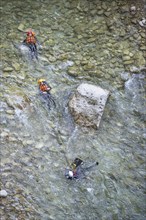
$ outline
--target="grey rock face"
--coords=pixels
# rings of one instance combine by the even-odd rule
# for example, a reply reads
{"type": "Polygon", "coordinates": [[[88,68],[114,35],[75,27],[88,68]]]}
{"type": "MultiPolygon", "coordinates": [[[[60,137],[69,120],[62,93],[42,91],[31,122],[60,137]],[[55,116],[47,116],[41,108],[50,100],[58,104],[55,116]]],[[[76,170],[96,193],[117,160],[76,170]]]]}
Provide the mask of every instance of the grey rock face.
{"type": "Polygon", "coordinates": [[[109,91],[106,90],[101,88],[101,87],[85,83],[84,83],[79,86],[69,102],[69,106],[71,113],[72,114],[74,118],[76,123],[86,127],[92,127],[96,129],[98,128],[101,120],[106,102],[109,95],[109,91]]]}

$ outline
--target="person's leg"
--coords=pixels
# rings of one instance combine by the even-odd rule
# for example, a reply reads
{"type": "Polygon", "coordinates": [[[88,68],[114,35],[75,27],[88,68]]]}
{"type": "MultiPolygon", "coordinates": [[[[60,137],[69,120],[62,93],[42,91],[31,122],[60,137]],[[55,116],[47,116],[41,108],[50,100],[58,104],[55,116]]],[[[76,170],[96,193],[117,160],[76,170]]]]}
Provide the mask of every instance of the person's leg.
{"type": "Polygon", "coordinates": [[[50,98],[51,103],[55,106],[53,107],[56,107],[56,104],[54,99],[51,95],[50,98]]]}
{"type": "Polygon", "coordinates": [[[48,107],[51,108],[52,104],[55,108],[56,106],[56,105],[55,101],[50,93],[48,91],[47,96],[48,107]]]}
{"type": "Polygon", "coordinates": [[[86,167],[83,167],[83,170],[86,171],[87,171],[93,168],[94,167],[100,163],[97,162],[95,162],[86,167]]]}
{"type": "Polygon", "coordinates": [[[38,55],[37,48],[36,44],[33,44],[33,52],[36,59],[38,59],[38,55]]]}
{"type": "Polygon", "coordinates": [[[31,58],[32,60],[34,58],[34,54],[33,49],[34,51],[33,46],[33,44],[27,44],[28,48],[29,47],[31,58]]]}

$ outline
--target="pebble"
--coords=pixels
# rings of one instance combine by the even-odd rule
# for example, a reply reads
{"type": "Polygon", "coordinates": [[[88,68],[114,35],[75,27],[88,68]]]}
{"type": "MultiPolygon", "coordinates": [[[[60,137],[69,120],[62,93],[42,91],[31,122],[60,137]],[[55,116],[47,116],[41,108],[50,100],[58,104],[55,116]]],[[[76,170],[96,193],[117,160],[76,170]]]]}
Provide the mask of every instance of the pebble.
{"type": "Polygon", "coordinates": [[[2,132],[1,133],[1,138],[3,138],[9,136],[9,133],[8,133],[4,131],[2,132]]]}
{"type": "Polygon", "coordinates": [[[56,58],[52,56],[49,56],[48,58],[50,62],[55,62],[56,60],[56,58]]]}
{"type": "Polygon", "coordinates": [[[68,70],[68,74],[71,76],[78,76],[79,74],[76,68],[77,67],[71,66],[73,67],[69,67],[68,70]]]}
{"type": "Polygon", "coordinates": [[[139,72],[139,68],[135,67],[136,66],[131,66],[130,69],[131,72],[134,73],[138,73],[139,72]]]}
{"type": "Polygon", "coordinates": [[[18,30],[23,31],[24,31],[24,24],[21,23],[20,25],[19,23],[18,30]]]}
{"type": "Polygon", "coordinates": [[[136,14],[136,6],[131,6],[130,11],[132,15],[136,14]]]}
{"type": "Polygon", "coordinates": [[[130,56],[123,56],[123,61],[127,61],[131,59],[130,56]]]}
{"type": "Polygon", "coordinates": [[[1,190],[0,193],[0,197],[5,197],[3,198],[7,197],[8,193],[4,190],[1,190]]]}
{"type": "Polygon", "coordinates": [[[142,27],[146,27],[146,19],[143,18],[140,22],[139,20],[139,25],[142,27]]]}
{"type": "Polygon", "coordinates": [[[124,63],[124,65],[128,65],[133,63],[135,61],[133,60],[125,60],[124,63]]]}
{"type": "MultiPolygon", "coordinates": [[[[121,78],[123,81],[127,81],[130,77],[130,73],[128,72],[125,72],[121,73],[121,78]]],[[[119,126],[118,122],[117,125],[119,126]]]]}
{"type": "Polygon", "coordinates": [[[11,120],[15,119],[14,118],[14,115],[8,115],[7,118],[11,120]]]}
{"type": "Polygon", "coordinates": [[[123,52],[124,55],[128,55],[130,53],[129,49],[125,49],[123,52]]]}
{"type": "Polygon", "coordinates": [[[107,17],[111,15],[111,12],[107,11],[109,12],[104,12],[104,15],[108,16],[107,17]]]}
{"type": "Polygon", "coordinates": [[[6,67],[5,69],[4,67],[4,72],[12,72],[13,70],[13,68],[11,67],[6,67]]]}
{"type": "Polygon", "coordinates": [[[33,145],[34,143],[34,141],[32,140],[27,140],[22,142],[24,143],[22,144],[27,145],[33,145]]]}
{"type": "Polygon", "coordinates": [[[142,46],[141,45],[140,50],[146,50],[146,46],[142,46]]]}
{"type": "Polygon", "coordinates": [[[19,71],[21,67],[19,63],[13,63],[12,65],[16,71],[19,71]]]}
{"type": "Polygon", "coordinates": [[[93,193],[93,188],[87,188],[87,191],[91,193],[92,191],[93,193]]]}
{"type": "Polygon", "coordinates": [[[127,4],[126,6],[121,7],[122,14],[123,13],[129,12],[129,8],[127,4]]]}
{"type": "Polygon", "coordinates": [[[42,141],[41,143],[37,143],[35,146],[35,148],[40,149],[44,147],[44,143],[42,141]]]}
{"type": "Polygon", "coordinates": [[[102,10],[98,11],[97,12],[98,15],[101,15],[105,12],[102,10]]]}
{"type": "Polygon", "coordinates": [[[6,113],[10,115],[14,115],[15,114],[14,110],[7,110],[6,113]]]}
{"type": "Polygon", "coordinates": [[[18,139],[14,137],[9,137],[9,142],[17,142],[18,139]]]}
{"type": "Polygon", "coordinates": [[[136,6],[131,6],[130,10],[132,11],[136,11],[136,6]]]}
{"type": "Polygon", "coordinates": [[[43,62],[49,63],[49,60],[45,57],[40,56],[39,59],[43,62]]]}

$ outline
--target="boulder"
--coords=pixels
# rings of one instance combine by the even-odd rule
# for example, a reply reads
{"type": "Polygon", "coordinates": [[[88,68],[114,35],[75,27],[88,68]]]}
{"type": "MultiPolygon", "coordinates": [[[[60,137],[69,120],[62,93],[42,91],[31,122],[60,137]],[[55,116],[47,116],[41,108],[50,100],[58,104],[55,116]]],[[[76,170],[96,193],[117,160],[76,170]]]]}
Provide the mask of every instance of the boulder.
{"type": "Polygon", "coordinates": [[[107,100],[109,95],[109,91],[101,88],[101,87],[95,85],[84,83],[80,85],[79,86],[71,98],[69,102],[69,107],[70,111],[73,116],[76,123],[86,127],[92,127],[96,129],[100,127],[99,126],[107,100]]]}

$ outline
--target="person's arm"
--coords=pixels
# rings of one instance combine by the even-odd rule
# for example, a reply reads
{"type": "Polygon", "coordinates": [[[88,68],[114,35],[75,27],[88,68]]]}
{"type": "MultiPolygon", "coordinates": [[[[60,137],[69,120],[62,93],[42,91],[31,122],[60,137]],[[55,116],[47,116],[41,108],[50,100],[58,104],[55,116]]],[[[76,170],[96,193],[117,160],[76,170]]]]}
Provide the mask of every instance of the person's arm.
{"type": "Polygon", "coordinates": [[[37,38],[36,36],[35,38],[36,42],[40,47],[41,45],[38,39],[37,38]]]}
{"type": "Polygon", "coordinates": [[[83,167],[83,170],[86,171],[87,171],[99,164],[98,162],[94,162],[94,163],[86,167],[83,167]]]}
{"type": "Polygon", "coordinates": [[[53,88],[47,83],[44,84],[47,86],[48,89],[46,90],[49,91],[53,88]]]}

